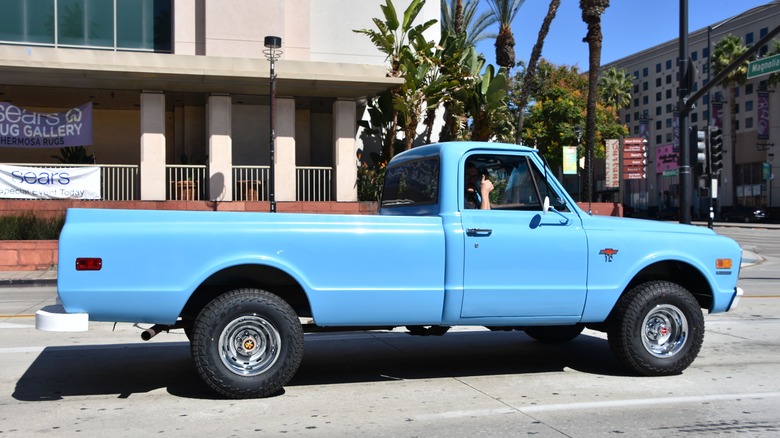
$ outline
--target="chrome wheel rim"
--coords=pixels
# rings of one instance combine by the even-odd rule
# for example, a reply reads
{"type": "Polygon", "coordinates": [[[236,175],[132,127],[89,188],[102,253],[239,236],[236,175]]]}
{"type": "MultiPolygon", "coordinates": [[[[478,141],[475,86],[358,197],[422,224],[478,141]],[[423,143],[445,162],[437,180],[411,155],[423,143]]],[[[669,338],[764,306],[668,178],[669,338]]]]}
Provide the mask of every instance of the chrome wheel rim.
{"type": "Polygon", "coordinates": [[[673,356],[679,352],[684,346],[688,337],[688,333],[689,329],[687,320],[679,308],[672,305],[665,304],[663,305],[658,305],[649,312],[642,323],[642,342],[646,350],[652,355],[659,358],[667,358],[673,356]]]}
{"type": "Polygon", "coordinates": [[[255,315],[239,317],[228,324],[221,332],[218,345],[221,361],[230,371],[240,376],[255,376],[263,373],[273,366],[280,356],[281,336],[275,326],[265,319],[255,315]]]}

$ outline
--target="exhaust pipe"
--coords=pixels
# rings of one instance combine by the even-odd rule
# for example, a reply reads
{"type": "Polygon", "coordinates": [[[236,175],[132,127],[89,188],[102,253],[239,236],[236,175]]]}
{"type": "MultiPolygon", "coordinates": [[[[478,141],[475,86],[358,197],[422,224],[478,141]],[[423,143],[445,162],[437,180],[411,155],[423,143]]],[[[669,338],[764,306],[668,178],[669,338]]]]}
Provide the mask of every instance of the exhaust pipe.
{"type": "Polygon", "coordinates": [[[164,330],[169,330],[168,326],[164,325],[156,324],[141,333],[141,337],[143,341],[148,341],[158,334],[164,330]]]}

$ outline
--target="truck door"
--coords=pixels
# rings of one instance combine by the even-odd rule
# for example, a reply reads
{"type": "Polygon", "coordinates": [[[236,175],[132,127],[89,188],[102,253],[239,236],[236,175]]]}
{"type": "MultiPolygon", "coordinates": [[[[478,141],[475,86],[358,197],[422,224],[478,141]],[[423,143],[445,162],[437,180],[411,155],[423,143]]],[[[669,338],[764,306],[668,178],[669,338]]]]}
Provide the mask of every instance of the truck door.
{"type": "Polygon", "coordinates": [[[481,154],[469,156],[463,164],[464,179],[462,209],[462,220],[465,243],[464,266],[464,289],[461,318],[517,317],[548,318],[552,322],[576,321],[582,313],[586,296],[587,251],[586,236],[577,213],[567,207],[563,197],[544,178],[544,173],[525,155],[497,155],[481,154]],[[490,209],[467,208],[474,205],[474,168],[481,179],[483,174],[495,186],[490,195],[490,209]],[[546,195],[560,213],[543,211],[543,200],[546,195]]]}

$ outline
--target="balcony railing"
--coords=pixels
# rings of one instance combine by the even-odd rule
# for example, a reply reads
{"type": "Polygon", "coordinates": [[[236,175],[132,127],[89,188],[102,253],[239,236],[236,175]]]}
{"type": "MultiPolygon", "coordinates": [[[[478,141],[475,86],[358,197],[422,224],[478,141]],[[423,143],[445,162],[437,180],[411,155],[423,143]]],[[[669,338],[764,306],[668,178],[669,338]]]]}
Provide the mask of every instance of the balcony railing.
{"type": "Polygon", "coordinates": [[[101,188],[102,200],[119,201],[138,199],[139,187],[139,165],[122,165],[102,164],[98,165],[88,164],[37,164],[15,163],[3,163],[8,165],[47,169],[82,167],[100,167],[101,171],[101,188]]]}
{"type": "Polygon", "coordinates": [[[328,167],[296,167],[296,173],[297,201],[332,201],[332,168],[328,167]]]}
{"type": "Polygon", "coordinates": [[[234,200],[239,201],[266,201],[269,199],[268,188],[269,166],[233,166],[233,192],[234,200]]]}
{"type": "Polygon", "coordinates": [[[193,201],[207,199],[207,190],[208,190],[206,174],[207,165],[166,165],[167,179],[167,189],[166,200],[186,200],[193,201]]]}
{"type": "MultiPolygon", "coordinates": [[[[5,163],[9,165],[39,168],[88,167],[98,166],[101,170],[101,178],[102,200],[119,201],[140,200],[140,165],[122,165],[102,164],[90,165],[68,164],[39,164],[5,163]]],[[[207,165],[166,165],[166,200],[208,200],[207,165]]],[[[332,201],[332,167],[319,167],[301,166],[296,168],[296,200],[305,202],[332,201]]],[[[239,201],[269,201],[268,187],[269,166],[233,166],[233,199],[239,201]]]]}

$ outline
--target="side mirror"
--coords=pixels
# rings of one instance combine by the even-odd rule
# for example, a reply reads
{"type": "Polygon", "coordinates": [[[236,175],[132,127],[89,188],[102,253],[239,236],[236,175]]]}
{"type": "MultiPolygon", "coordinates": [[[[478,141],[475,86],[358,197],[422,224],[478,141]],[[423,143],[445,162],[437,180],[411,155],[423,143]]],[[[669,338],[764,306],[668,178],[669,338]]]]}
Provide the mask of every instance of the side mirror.
{"type": "Polygon", "coordinates": [[[550,203],[549,196],[545,196],[544,200],[543,201],[543,214],[545,214],[549,211],[550,207],[550,203]]]}

